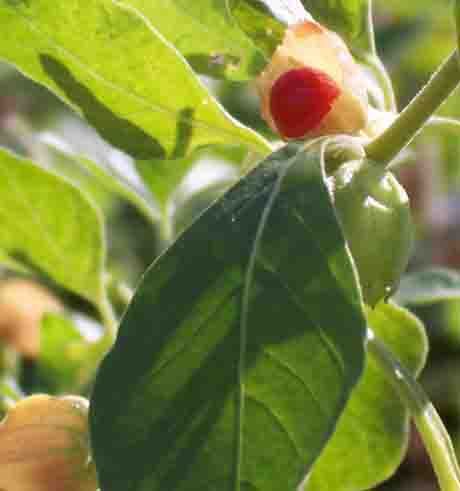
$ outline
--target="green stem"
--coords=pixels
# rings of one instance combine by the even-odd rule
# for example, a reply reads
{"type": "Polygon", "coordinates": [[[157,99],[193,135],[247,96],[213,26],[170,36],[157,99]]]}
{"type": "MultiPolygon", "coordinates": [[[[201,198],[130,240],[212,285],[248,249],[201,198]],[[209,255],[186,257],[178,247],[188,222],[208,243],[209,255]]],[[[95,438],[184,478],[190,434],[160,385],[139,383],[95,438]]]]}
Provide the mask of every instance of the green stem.
{"type": "Polygon", "coordinates": [[[247,174],[251,170],[255,167],[257,163],[261,161],[264,157],[259,153],[257,153],[251,150],[248,150],[246,156],[242,162],[240,168],[240,174],[243,175],[247,174]]]}
{"type": "Polygon", "coordinates": [[[427,124],[427,126],[434,127],[439,127],[449,129],[456,131],[460,130],[460,120],[454,118],[434,116],[432,117],[431,117],[427,124]]]}
{"type": "Polygon", "coordinates": [[[373,4],[372,0],[368,0],[367,5],[366,31],[365,32],[367,46],[372,55],[376,56],[377,51],[376,47],[375,38],[374,26],[373,17],[373,4]]]}
{"type": "Polygon", "coordinates": [[[396,113],[397,109],[393,86],[391,80],[385,67],[378,56],[375,39],[373,16],[373,4],[372,0],[367,0],[367,7],[365,27],[364,33],[362,35],[365,45],[364,49],[357,49],[355,53],[356,57],[360,59],[367,65],[374,75],[384,95],[384,110],[396,113]]]}
{"type": "Polygon", "coordinates": [[[172,218],[167,208],[161,211],[163,213],[161,221],[159,224],[158,233],[159,245],[160,251],[167,249],[171,244],[174,238],[174,234],[172,218]]]}
{"type": "Polygon", "coordinates": [[[134,292],[132,288],[125,283],[124,282],[120,282],[116,284],[116,293],[118,298],[124,306],[128,306],[132,299],[134,295],[134,292]]]}
{"type": "Polygon", "coordinates": [[[406,147],[429,120],[432,115],[460,83],[460,64],[457,50],[449,56],[449,57],[393,123],[379,136],[366,146],[366,153],[369,158],[384,165],[388,164],[406,147]]]}
{"type": "Polygon", "coordinates": [[[384,107],[387,112],[397,113],[397,105],[393,87],[391,79],[385,67],[378,56],[373,54],[366,56],[363,59],[371,70],[378,82],[383,93],[384,97],[384,107]]]}
{"type": "Polygon", "coordinates": [[[389,379],[404,405],[409,409],[429,455],[440,486],[441,491],[460,491],[460,473],[454,449],[449,436],[436,410],[421,387],[416,381],[408,370],[400,364],[382,342],[377,339],[371,329],[367,330],[367,345],[368,351],[389,379]]]}
{"type": "Polygon", "coordinates": [[[99,304],[99,311],[101,318],[103,324],[105,328],[105,332],[99,343],[99,344],[104,346],[107,350],[111,347],[115,340],[118,328],[118,320],[115,315],[111,302],[108,298],[106,293],[104,293],[99,304]]]}

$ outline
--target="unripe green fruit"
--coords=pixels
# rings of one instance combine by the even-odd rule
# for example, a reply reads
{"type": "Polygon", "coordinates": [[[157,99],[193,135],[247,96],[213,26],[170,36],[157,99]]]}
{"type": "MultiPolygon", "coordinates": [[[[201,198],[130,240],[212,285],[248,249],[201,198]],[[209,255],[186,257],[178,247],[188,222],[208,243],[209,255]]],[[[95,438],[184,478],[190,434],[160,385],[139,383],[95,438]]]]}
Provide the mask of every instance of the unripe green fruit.
{"type": "Polygon", "coordinates": [[[408,197],[404,189],[392,174],[377,164],[365,160],[347,162],[338,169],[331,178],[336,210],[342,225],[343,231],[357,268],[365,302],[372,306],[381,299],[387,297],[396,287],[409,259],[413,240],[413,228],[408,197]]]}

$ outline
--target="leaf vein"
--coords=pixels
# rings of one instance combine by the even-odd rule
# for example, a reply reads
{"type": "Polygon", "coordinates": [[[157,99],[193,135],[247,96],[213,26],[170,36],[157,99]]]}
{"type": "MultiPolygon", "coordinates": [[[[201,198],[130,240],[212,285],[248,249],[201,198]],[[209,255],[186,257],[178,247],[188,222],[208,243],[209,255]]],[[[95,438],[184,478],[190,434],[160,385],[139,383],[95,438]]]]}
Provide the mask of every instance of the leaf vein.
{"type": "Polygon", "coordinates": [[[267,350],[262,351],[266,356],[272,360],[302,384],[308,393],[323,417],[326,417],[326,412],[312,390],[308,385],[306,381],[301,377],[295,371],[289,364],[275,356],[274,353],[267,350]]]}

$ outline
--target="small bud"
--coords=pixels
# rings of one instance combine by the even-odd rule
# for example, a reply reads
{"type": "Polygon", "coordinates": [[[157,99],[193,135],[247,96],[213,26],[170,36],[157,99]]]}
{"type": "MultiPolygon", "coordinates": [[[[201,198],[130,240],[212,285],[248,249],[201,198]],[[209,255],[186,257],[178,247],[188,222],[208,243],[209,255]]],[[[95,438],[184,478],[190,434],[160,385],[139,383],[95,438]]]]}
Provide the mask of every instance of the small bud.
{"type": "Polygon", "coordinates": [[[356,134],[367,125],[367,101],[366,80],[342,39],[335,33],[314,22],[307,21],[287,29],[282,43],[276,50],[270,62],[257,79],[257,86],[261,100],[261,114],[273,130],[281,135],[284,139],[313,137],[337,133],[356,134]]]}
{"type": "Polygon", "coordinates": [[[47,289],[29,280],[13,279],[0,282],[0,338],[21,354],[30,358],[35,358],[39,355],[40,339],[40,322],[45,313],[57,312],[62,311],[62,304],[47,289]]]}
{"type": "Polygon", "coordinates": [[[87,417],[88,403],[85,399],[78,397],[63,397],[59,398],[42,395],[34,395],[21,401],[10,410],[0,426],[0,489],[7,491],[96,491],[98,486],[94,466],[90,459],[87,417]]]}

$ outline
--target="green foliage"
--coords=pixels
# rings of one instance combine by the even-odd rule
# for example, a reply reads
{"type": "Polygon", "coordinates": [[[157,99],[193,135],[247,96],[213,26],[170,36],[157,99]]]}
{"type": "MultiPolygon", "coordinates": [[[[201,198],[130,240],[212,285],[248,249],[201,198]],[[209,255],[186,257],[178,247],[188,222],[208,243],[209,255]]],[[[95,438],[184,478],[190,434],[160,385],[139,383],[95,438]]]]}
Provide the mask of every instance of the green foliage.
{"type": "Polygon", "coordinates": [[[359,273],[364,299],[368,304],[373,306],[380,300],[387,297],[395,288],[407,265],[412,249],[414,233],[408,197],[404,189],[392,174],[381,165],[364,160],[365,161],[351,161],[342,165],[332,176],[336,209],[344,228],[344,232],[359,273]],[[376,244],[370,249],[364,237],[372,237],[376,244]],[[391,247],[387,246],[391,241],[391,247]]]}
{"type": "Polygon", "coordinates": [[[365,324],[354,274],[326,186],[322,158],[323,145],[317,144],[304,151],[293,145],[276,152],[210,208],[151,266],[125,316],[114,348],[101,367],[93,395],[91,416],[93,447],[103,489],[192,490],[222,490],[255,488],[267,490],[294,489],[300,482],[326,442],[361,371],[363,355],[362,337],[365,324]],[[123,433],[124,439],[112,440],[113,433],[123,433]],[[341,322],[348,318],[346,332],[341,322]]]}
{"type": "Polygon", "coordinates": [[[37,375],[40,382],[41,389],[49,393],[60,394],[66,394],[80,391],[94,376],[95,369],[103,353],[97,343],[91,342],[85,338],[70,319],[56,314],[48,314],[43,317],[41,328],[41,339],[40,356],[37,363],[37,375]]]}
{"type": "Polygon", "coordinates": [[[103,297],[105,290],[103,281],[105,254],[105,241],[102,221],[98,212],[80,190],[61,178],[44,170],[27,160],[20,159],[8,152],[0,150],[0,194],[2,198],[2,212],[0,216],[0,248],[4,256],[8,257],[48,276],[58,284],[98,305],[103,297]]]}
{"type": "Polygon", "coordinates": [[[262,68],[264,63],[263,55],[236,26],[228,14],[227,9],[227,2],[210,0],[175,0],[168,2],[157,0],[128,0],[126,3],[136,7],[168,41],[172,43],[192,67],[195,71],[215,77],[238,81],[248,80],[257,75],[262,68]]]}
{"type": "Polygon", "coordinates": [[[225,161],[239,164],[243,162],[246,154],[244,147],[232,146],[226,146],[212,145],[214,146],[204,147],[196,151],[189,157],[172,162],[170,161],[138,161],[136,164],[138,170],[148,188],[151,192],[159,207],[164,212],[168,206],[175,191],[179,188],[185,177],[192,169],[197,162],[204,161],[210,161],[214,163],[217,168],[218,161],[225,161]]]}
{"type": "Polygon", "coordinates": [[[403,305],[417,305],[432,304],[441,301],[460,299],[460,274],[456,271],[443,268],[433,268],[409,274],[402,277],[399,288],[394,297],[395,301],[403,305]]]}
{"type": "Polygon", "coordinates": [[[312,14],[315,19],[329,27],[329,28],[342,34],[347,41],[352,43],[361,36],[367,35],[368,22],[367,15],[368,4],[371,0],[301,0],[307,11],[312,14]]]}
{"type": "MultiPolygon", "coordinates": [[[[284,34],[285,26],[281,20],[277,18],[271,9],[270,1],[258,0],[230,0],[229,4],[232,14],[240,27],[260,50],[269,59],[282,39],[284,34]]],[[[291,19],[295,21],[300,19],[291,19]]]]}
{"type": "MultiPolygon", "coordinates": [[[[370,0],[71,0],[0,0],[0,58],[8,63],[0,68],[0,276],[18,275],[47,285],[66,308],[27,319],[32,303],[10,311],[0,297],[0,413],[29,391],[92,393],[89,435],[102,491],[366,491],[393,475],[408,445],[409,410],[427,448],[443,491],[459,490],[459,473],[450,441],[437,413],[415,381],[426,360],[427,340],[422,323],[400,305],[425,306],[460,297],[460,274],[448,269],[429,269],[403,276],[391,302],[382,301],[396,288],[408,261],[413,232],[407,196],[388,169],[407,160],[403,152],[460,79],[457,56],[452,56],[407,110],[397,116],[393,88],[374,46],[370,0]],[[260,73],[283,38],[286,26],[312,18],[339,33],[365,68],[373,122],[358,135],[342,135],[286,144],[269,143],[258,133],[230,115],[238,113],[252,127],[260,124],[249,83],[260,73]],[[44,138],[55,114],[67,115],[74,111],[99,133],[90,130],[93,149],[101,145],[106,153],[81,151],[63,139],[44,138]],[[23,314],[29,329],[40,332],[40,352],[36,359],[22,358],[11,340],[21,323],[14,316],[23,314]],[[9,94],[20,79],[13,66],[23,73],[24,98],[38,98],[48,117],[39,122],[9,103],[9,94]],[[125,285],[161,250],[133,292],[125,285]],[[76,319],[89,319],[97,334],[90,340],[76,319]],[[37,93],[31,81],[49,90],[37,93]],[[217,99],[225,92],[225,109],[217,99]],[[29,157],[20,158],[3,146],[29,157]]],[[[448,16],[431,0],[419,3],[384,0],[409,26],[387,28],[388,17],[380,18],[382,51],[403,61],[400,77],[412,91],[414,73],[429,71],[440,51],[450,48],[445,32],[435,36],[420,19],[420,11],[444,19],[448,16]],[[412,42],[414,32],[423,33],[422,41],[412,42]]],[[[444,136],[444,147],[450,146],[449,176],[458,173],[458,141],[444,136]]],[[[0,451],[0,473],[13,462],[0,451]]],[[[353,69],[347,60],[338,72],[353,69]]],[[[345,97],[354,97],[351,81],[345,97]]],[[[451,99],[444,112],[458,106],[451,99]]],[[[84,138],[74,130],[73,141],[84,138]]],[[[460,20],[459,0],[454,15],[460,20]]],[[[18,454],[17,463],[29,459],[18,454]]]]}
{"type": "Polygon", "coordinates": [[[0,56],[15,65],[28,76],[49,88],[86,118],[108,142],[139,160],[162,158],[180,158],[199,146],[214,143],[242,143],[264,153],[267,148],[262,138],[230,117],[220,106],[173,47],[136,10],[111,0],[80,0],[72,4],[41,0],[30,3],[0,0],[0,24],[8,27],[4,32],[0,50],[0,56]]]}
{"type": "MultiPolygon", "coordinates": [[[[400,464],[407,446],[408,432],[408,413],[393,386],[372,357],[368,354],[364,373],[339,421],[336,431],[316,464],[304,490],[364,491],[372,488],[392,475],[400,464]]],[[[425,363],[427,352],[427,340],[423,326],[420,321],[407,311],[391,303],[387,304],[381,303],[374,310],[368,312],[368,323],[379,337],[416,377],[425,363]]]]}
{"type": "Polygon", "coordinates": [[[229,4],[233,15],[242,29],[260,50],[269,58],[282,39],[285,25],[299,22],[311,18],[340,33],[349,44],[360,51],[370,52],[374,47],[370,45],[372,33],[370,29],[368,16],[369,0],[299,0],[291,1],[269,0],[230,0],[229,4]]]}

